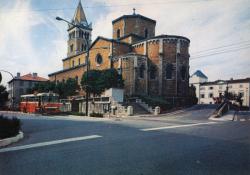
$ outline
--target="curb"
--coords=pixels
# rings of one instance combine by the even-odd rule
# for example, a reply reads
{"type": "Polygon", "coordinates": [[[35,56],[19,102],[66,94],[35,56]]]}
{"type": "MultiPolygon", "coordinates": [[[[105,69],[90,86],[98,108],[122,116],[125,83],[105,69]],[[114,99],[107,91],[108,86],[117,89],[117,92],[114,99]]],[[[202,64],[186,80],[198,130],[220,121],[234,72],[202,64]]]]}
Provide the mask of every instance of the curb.
{"type": "Polygon", "coordinates": [[[14,137],[7,138],[0,140],[0,147],[3,147],[16,142],[22,139],[24,136],[23,132],[19,131],[19,134],[14,137]]]}
{"type": "Polygon", "coordinates": [[[25,113],[18,111],[0,111],[0,116],[2,114],[3,115],[10,116],[11,115],[15,115],[16,117],[19,116],[32,116],[34,117],[39,116],[43,116],[39,114],[29,113],[25,113]]]}

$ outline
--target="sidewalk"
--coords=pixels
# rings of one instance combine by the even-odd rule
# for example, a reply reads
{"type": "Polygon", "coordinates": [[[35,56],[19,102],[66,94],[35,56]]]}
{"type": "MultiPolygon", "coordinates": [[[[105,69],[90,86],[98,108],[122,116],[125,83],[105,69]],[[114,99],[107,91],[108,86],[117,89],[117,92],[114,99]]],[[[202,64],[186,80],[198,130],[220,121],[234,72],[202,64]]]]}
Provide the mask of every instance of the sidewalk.
{"type": "Polygon", "coordinates": [[[113,119],[111,118],[99,118],[95,117],[81,116],[72,115],[68,115],[62,116],[64,115],[46,115],[36,114],[24,113],[16,111],[0,111],[0,116],[2,113],[2,115],[10,117],[28,117],[43,118],[65,120],[82,121],[107,121],[113,119]]]}

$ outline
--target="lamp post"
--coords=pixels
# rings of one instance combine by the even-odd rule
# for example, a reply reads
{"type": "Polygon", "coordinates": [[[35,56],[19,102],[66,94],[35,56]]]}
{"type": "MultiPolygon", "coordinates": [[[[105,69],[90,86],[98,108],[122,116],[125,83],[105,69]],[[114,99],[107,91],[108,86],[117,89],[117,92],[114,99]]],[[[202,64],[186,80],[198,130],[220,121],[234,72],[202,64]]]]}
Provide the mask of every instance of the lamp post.
{"type": "Polygon", "coordinates": [[[15,79],[14,81],[14,75],[8,71],[4,70],[0,70],[1,73],[1,71],[9,74],[9,76],[10,74],[13,79],[12,93],[12,109],[14,109],[14,83],[15,79]]]}
{"type": "MultiPolygon", "coordinates": [[[[86,85],[87,83],[86,88],[86,107],[85,111],[87,116],[88,116],[88,99],[89,95],[88,88],[88,79],[89,63],[89,44],[88,40],[85,35],[83,35],[85,40],[86,40],[86,46],[87,44],[86,49],[87,53],[86,58],[87,69],[86,70],[86,85]]],[[[61,21],[63,21],[81,30],[85,30],[84,29],[82,26],[74,24],[60,17],[56,17],[56,20],[61,21]]],[[[87,27],[89,27],[88,25],[87,27]]]]}

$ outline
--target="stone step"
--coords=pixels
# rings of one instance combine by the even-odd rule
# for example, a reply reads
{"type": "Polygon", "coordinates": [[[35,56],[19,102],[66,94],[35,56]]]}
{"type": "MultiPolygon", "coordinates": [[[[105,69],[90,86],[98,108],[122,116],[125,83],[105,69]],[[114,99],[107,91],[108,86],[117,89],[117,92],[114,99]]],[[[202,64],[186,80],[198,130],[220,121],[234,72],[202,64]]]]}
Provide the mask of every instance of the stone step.
{"type": "Polygon", "coordinates": [[[150,113],[138,104],[134,102],[131,103],[129,103],[128,106],[132,106],[133,107],[133,111],[134,115],[143,114],[148,114],[150,113]]]}

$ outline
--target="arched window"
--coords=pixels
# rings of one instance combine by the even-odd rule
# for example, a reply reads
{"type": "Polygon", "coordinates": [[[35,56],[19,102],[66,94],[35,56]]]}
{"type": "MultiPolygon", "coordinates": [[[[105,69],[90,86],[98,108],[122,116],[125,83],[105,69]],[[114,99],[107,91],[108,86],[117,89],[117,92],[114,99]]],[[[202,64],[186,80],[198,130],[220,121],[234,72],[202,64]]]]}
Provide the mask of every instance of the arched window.
{"type": "Polygon", "coordinates": [[[186,66],[182,66],[181,69],[181,76],[182,80],[185,80],[187,76],[187,71],[186,66]]]}
{"type": "Polygon", "coordinates": [[[144,34],[145,34],[145,38],[149,37],[148,36],[148,29],[145,29],[144,34]]]}
{"type": "Polygon", "coordinates": [[[139,69],[139,76],[140,78],[144,78],[145,66],[143,65],[141,65],[139,69]]]}
{"type": "Polygon", "coordinates": [[[120,38],[120,29],[118,29],[117,32],[117,38],[120,38]]]}
{"type": "Polygon", "coordinates": [[[78,65],[80,65],[81,64],[80,59],[79,57],[78,61],[78,65]]]}
{"type": "Polygon", "coordinates": [[[73,52],[74,46],[72,43],[70,46],[70,52],[73,52]]]}
{"type": "Polygon", "coordinates": [[[156,66],[153,65],[151,66],[149,72],[150,70],[150,79],[155,79],[156,77],[157,70],[156,66]]]}
{"type": "Polygon", "coordinates": [[[173,65],[168,63],[166,66],[166,79],[172,79],[172,77],[173,65]]]}
{"type": "Polygon", "coordinates": [[[72,67],[76,66],[75,65],[74,59],[72,62],[72,67]]]}
{"type": "Polygon", "coordinates": [[[97,54],[96,59],[96,63],[98,64],[102,64],[103,60],[102,56],[100,55],[102,54],[97,54]]]}

